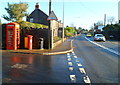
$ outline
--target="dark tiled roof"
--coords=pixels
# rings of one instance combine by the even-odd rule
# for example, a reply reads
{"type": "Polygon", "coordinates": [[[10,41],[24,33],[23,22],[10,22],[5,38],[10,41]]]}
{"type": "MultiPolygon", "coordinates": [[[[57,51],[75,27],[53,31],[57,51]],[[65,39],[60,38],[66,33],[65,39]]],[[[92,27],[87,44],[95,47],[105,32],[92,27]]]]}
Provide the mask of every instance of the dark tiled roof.
{"type": "Polygon", "coordinates": [[[37,23],[45,25],[49,25],[49,21],[47,21],[48,15],[43,12],[43,11],[39,9],[35,9],[27,18],[27,21],[30,21],[30,18],[33,18],[34,19],[33,23],[37,23]]]}

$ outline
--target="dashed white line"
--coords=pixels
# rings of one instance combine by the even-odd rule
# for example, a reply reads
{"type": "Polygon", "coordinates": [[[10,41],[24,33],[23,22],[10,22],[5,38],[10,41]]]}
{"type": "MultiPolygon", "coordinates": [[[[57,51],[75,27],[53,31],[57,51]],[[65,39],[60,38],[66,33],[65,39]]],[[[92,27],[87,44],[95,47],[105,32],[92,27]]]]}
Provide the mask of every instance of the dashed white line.
{"type": "Polygon", "coordinates": [[[73,65],[72,62],[68,62],[68,65],[71,66],[73,65]]]}
{"type": "Polygon", "coordinates": [[[74,53],[74,51],[71,52],[74,53]]]}
{"type": "Polygon", "coordinates": [[[71,61],[71,58],[68,58],[68,61],[71,61]]]}
{"type": "Polygon", "coordinates": [[[109,51],[117,55],[120,55],[119,52],[117,52],[111,49],[101,45],[94,42],[85,37],[85,39],[86,39],[92,43],[96,45],[109,51]]]}
{"type": "Polygon", "coordinates": [[[69,58],[72,56],[67,56],[69,58]]]}
{"type": "Polygon", "coordinates": [[[72,71],[73,71],[74,68],[73,67],[69,67],[69,70],[72,71]]]}
{"type": "Polygon", "coordinates": [[[86,74],[85,69],[83,68],[79,68],[79,69],[82,74],[86,74]]]}
{"type": "Polygon", "coordinates": [[[77,58],[77,56],[74,56],[74,58],[77,58]]]}
{"type": "Polygon", "coordinates": [[[67,56],[71,55],[69,54],[71,53],[67,53],[67,56]]]}
{"type": "Polygon", "coordinates": [[[87,83],[91,83],[91,82],[88,76],[85,76],[84,78],[84,82],[87,83]]]}
{"type": "Polygon", "coordinates": [[[70,78],[72,82],[76,82],[76,76],[74,75],[70,75],[70,78]]]}
{"type": "Polygon", "coordinates": [[[72,54],[75,55],[74,51],[72,51],[72,54]]]}
{"type": "Polygon", "coordinates": [[[78,63],[77,64],[78,66],[82,66],[82,64],[78,63]]]}

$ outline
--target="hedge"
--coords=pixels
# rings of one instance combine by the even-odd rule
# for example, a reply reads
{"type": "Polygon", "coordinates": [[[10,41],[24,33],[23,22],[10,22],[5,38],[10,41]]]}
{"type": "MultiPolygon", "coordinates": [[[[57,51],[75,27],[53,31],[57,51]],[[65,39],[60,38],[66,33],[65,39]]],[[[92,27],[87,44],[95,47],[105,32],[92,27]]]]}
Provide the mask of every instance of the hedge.
{"type": "Polygon", "coordinates": [[[48,28],[48,26],[40,24],[28,22],[27,21],[23,21],[20,23],[21,29],[26,28],[48,28]]]}

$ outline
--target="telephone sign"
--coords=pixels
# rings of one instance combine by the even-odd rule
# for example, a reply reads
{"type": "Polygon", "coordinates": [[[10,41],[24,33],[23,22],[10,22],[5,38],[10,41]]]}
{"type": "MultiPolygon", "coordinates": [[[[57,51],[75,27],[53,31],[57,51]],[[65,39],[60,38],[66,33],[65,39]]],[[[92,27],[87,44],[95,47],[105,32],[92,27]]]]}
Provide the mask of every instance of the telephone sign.
{"type": "Polygon", "coordinates": [[[18,23],[13,22],[11,23],[6,24],[6,49],[11,50],[17,50],[15,49],[19,48],[20,44],[20,27],[18,23]]]}

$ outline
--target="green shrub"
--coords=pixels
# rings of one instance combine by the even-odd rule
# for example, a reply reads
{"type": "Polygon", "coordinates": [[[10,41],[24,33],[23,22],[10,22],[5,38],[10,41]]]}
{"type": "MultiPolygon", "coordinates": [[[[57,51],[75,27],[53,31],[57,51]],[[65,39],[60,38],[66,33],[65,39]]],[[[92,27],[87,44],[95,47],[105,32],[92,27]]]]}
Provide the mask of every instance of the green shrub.
{"type": "Polygon", "coordinates": [[[48,26],[40,24],[34,23],[23,21],[20,23],[21,29],[28,28],[32,28],[30,27],[35,28],[48,28],[48,26]]]}

